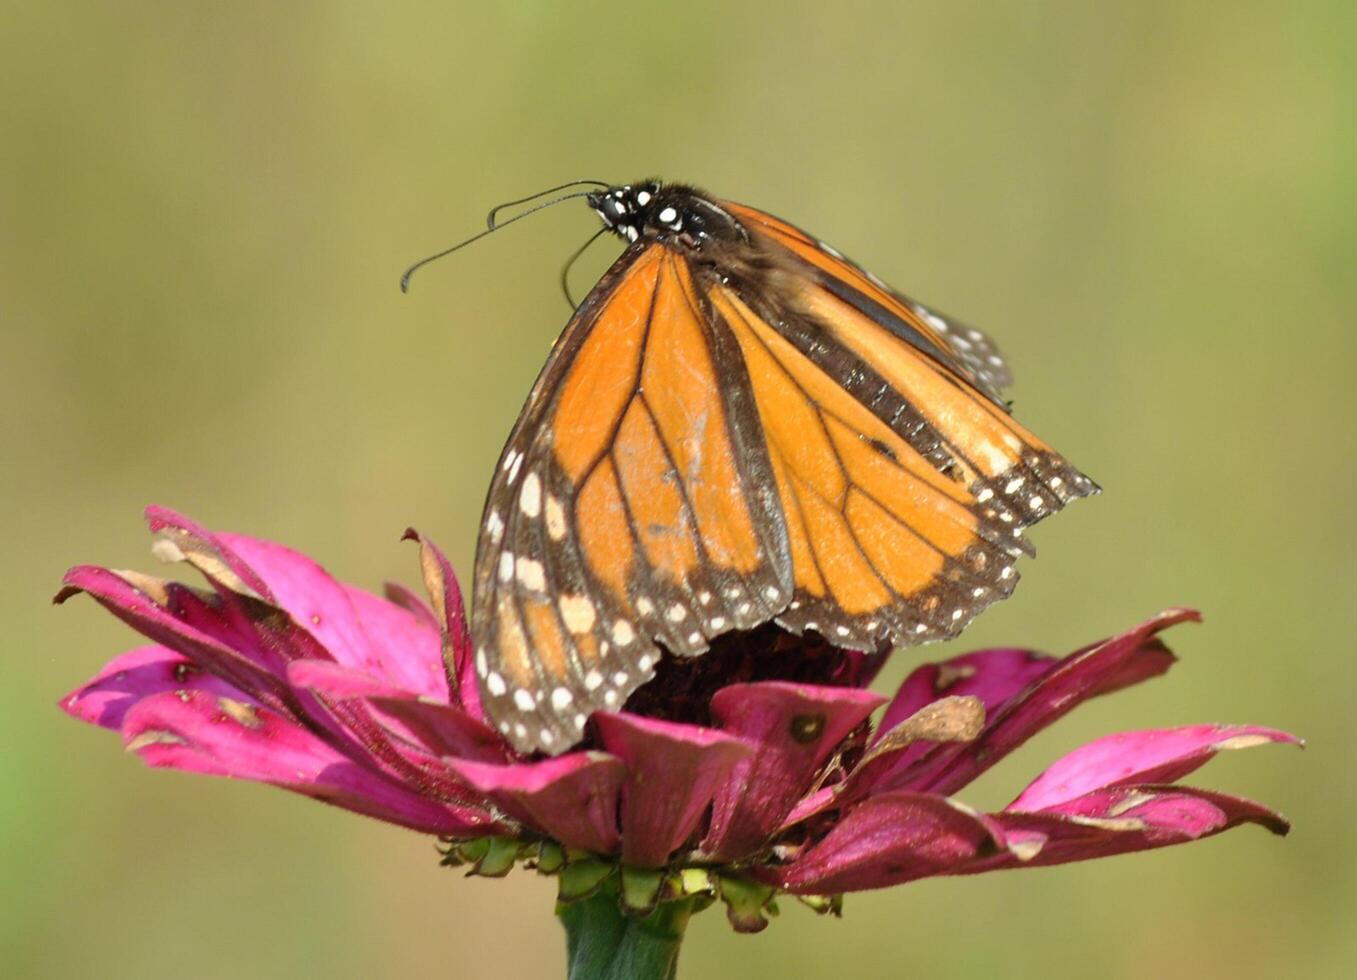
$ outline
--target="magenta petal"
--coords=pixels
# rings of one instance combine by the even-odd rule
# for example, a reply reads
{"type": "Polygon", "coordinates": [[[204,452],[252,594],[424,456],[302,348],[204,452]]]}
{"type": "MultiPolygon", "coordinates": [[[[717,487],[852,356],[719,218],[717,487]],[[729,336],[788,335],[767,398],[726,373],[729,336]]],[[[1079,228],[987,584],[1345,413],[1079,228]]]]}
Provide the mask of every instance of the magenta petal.
{"type": "Polygon", "coordinates": [[[322,660],[294,661],[288,668],[288,678],[295,686],[319,695],[327,713],[334,716],[343,726],[340,737],[346,741],[356,739],[362,751],[403,782],[419,788],[424,794],[465,801],[466,791],[441,758],[448,753],[442,739],[425,737],[446,735],[458,739],[459,754],[499,762],[505,758],[502,742],[492,732],[454,707],[439,701],[419,702],[413,694],[352,668],[322,660]],[[446,714],[438,719],[441,729],[428,730],[428,715],[403,709],[404,705],[421,706],[433,713],[443,708],[446,714]],[[404,718],[414,714],[417,724],[411,725],[404,718]]]}
{"type": "MultiPolygon", "coordinates": [[[[1044,845],[1022,863],[1041,866],[1115,855],[1191,841],[1218,833],[1243,823],[1256,823],[1276,834],[1285,834],[1290,827],[1283,816],[1251,800],[1189,787],[1136,784],[1099,790],[1040,813],[1005,811],[991,816],[1007,835],[1026,834],[1042,837],[1044,845]]],[[[1008,866],[1016,862],[1004,861],[994,866],[1008,866]]],[[[989,865],[968,870],[989,870],[989,865]]]]}
{"type": "Polygon", "coordinates": [[[825,837],[781,871],[777,882],[789,892],[805,894],[829,894],[885,887],[948,872],[985,856],[1007,852],[1004,836],[993,821],[941,796],[895,791],[870,798],[851,810],[825,837]]]}
{"type": "Polygon", "coordinates": [[[153,641],[183,654],[204,670],[220,677],[235,687],[272,707],[281,708],[290,703],[290,693],[279,678],[245,656],[179,618],[140,588],[110,570],[92,566],[78,566],[69,570],[63,581],[67,587],[56,597],[59,602],[80,591],[87,593],[117,617],[153,641]]]}
{"type": "Polygon", "coordinates": [[[507,813],[561,843],[602,854],[614,853],[620,843],[617,822],[618,802],[626,767],[620,760],[601,752],[581,752],[533,763],[494,765],[462,760],[449,760],[449,765],[467,785],[493,800],[507,813]]]}
{"type": "Polygon", "coordinates": [[[661,721],[623,713],[611,714],[599,713],[594,718],[604,749],[624,762],[628,770],[621,797],[622,859],[629,866],[658,868],[692,835],[716,792],[737,762],[753,753],[754,747],[732,736],[706,728],[661,721]]]}
{"type": "Polygon", "coordinates": [[[362,699],[395,724],[396,729],[403,738],[412,739],[436,756],[449,756],[487,762],[503,762],[508,758],[505,744],[497,733],[456,706],[437,701],[420,700],[410,693],[373,679],[358,671],[325,661],[294,661],[288,668],[289,679],[295,686],[307,688],[332,700],[362,699]]]}
{"type": "Polygon", "coordinates": [[[431,633],[417,640],[423,632],[413,615],[391,603],[340,583],[310,557],[276,543],[241,535],[211,532],[173,511],[152,506],[146,511],[152,530],[161,533],[185,558],[213,581],[228,590],[256,597],[288,614],[291,621],[337,661],[436,697],[440,688],[429,672],[439,661],[431,633]]]}
{"type": "Polygon", "coordinates": [[[438,621],[424,599],[404,585],[394,582],[385,582],[383,588],[383,597],[411,613],[421,625],[437,633],[442,630],[443,624],[438,621]]]}
{"type": "Polygon", "coordinates": [[[364,631],[374,646],[379,649],[390,678],[413,692],[418,696],[445,703],[449,702],[449,690],[442,657],[440,634],[436,628],[431,629],[412,612],[387,600],[355,587],[344,585],[344,589],[358,616],[364,631]]]}
{"type": "Polygon", "coordinates": [[[148,765],[267,782],[367,815],[429,833],[476,836],[494,828],[488,815],[474,808],[442,804],[410,792],[370,770],[365,769],[304,728],[267,709],[201,690],[160,694],[142,700],[127,713],[122,733],[129,750],[137,752],[148,765]]]}
{"type": "Polygon", "coordinates": [[[199,690],[244,701],[251,700],[247,695],[218,678],[203,671],[182,655],[163,646],[152,645],[136,648],[120,655],[105,665],[97,676],[59,701],[60,708],[80,720],[114,730],[120,730],[126,714],[137,702],[152,695],[181,690],[199,690]]]}
{"type": "Polygon", "coordinates": [[[1298,739],[1290,734],[1258,726],[1227,726],[1202,725],[1165,729],[1153,729],[1109,735],[1087,744],[1058,760],[1027,787],[1006,809],[1033,812],[1048,809],[1098,789],[1130,782],[1153,783],[1170,783],[1195,770],[1221,750],[1244,748],[1272,742],[1298,743],[1298,739]]]}
{"type": "Polygon", "coordinates": [[[501,763],[509,758],[508,746],[499,734],[458,706],[410,699],[406,697],[375,696],[368,699],[370,704],[386,717],[399,723],[411,736],[436,755],[484,762],[501,763]]]}
{"type": "Polygon", "coordinates": [[[325,660],[298,660],[288,664],[287,671],[288,682],[297,688],[306,688],[334,699],[349,699],[388,695],[413,697],[411,693],[385,679],[351,667],[325,660]]]}
{"type": "Polygon", "coordinates": [[[885,700],[870,691],[776,682],[729,685],[712,697],[712,712],[723,730],[757,746],[755,754],[738,762],[716,793],[710,830],[701,848],[712,859],[734,860],[761,846],[810,788],[809,784],[831,752],[885,700]]]}
{"type": "Polygon", "coordinates": [[[1173,608],[1124,633],[1066,657],[1027,688],[995,708],[980,736],[973,742],[936,745],[922,755],[898,764],[877,779],[872,792],[900,789],[927,791],[945,795],[957,791],[1030,738],[1088,699],[1165,672],[1174,659],[1155,634],[1179,622],[1201,619],[1195,611],[1173,608]]]}
{"type": "Polygon", "coordinates": [[[460,586],[450,562],[438,547],[411,528],[406,530],[404,537],[419,543],[421,567],[427,592],[434,607],[435,616],[442,625],[442,653],[446,674],[454,688],[451,692],[452,699],[458,701],[467,712],[479,720],[485,720],[473,665],[471,636],[460,586]]]}

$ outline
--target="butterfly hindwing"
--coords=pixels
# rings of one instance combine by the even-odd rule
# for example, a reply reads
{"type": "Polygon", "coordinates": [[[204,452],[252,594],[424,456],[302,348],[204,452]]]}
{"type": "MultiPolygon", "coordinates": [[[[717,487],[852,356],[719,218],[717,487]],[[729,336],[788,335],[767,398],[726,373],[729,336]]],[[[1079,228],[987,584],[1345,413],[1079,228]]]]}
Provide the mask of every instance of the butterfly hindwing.
{"type": "Polygon", "coordinates": [[[589,711],[616,707],[651,674],[660,654],[656,642],[677,655],[699,655],[714,635],[768,621],[784,606],[791,587],[786,539],[760,431],[747,425],[752,407],[728,338],[718,337],[684,259],[656,246],[627,255],[563,333],[502,458],[490,491],[477,559],[475,608],[480,676],[489,711],[519,748],[556,749],[577,740],[589,711]]]}

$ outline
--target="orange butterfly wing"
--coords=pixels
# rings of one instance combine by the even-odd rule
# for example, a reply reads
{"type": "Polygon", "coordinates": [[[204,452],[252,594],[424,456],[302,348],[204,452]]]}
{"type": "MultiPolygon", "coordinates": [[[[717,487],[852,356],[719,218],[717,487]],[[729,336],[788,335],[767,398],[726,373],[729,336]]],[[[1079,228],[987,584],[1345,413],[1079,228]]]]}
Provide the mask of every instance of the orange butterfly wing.
{"type": "Polygon", "coordinates": [[[747,207],[721,202],[778,261],[776,301],[730,277],[695,268],[683,254],[658,242],[633,243],[589,296],[558,342],[508,443],[490,490],[476,564],[474,619],[482,697],[504,734],[523,750],[559,751],[578,740],[590,711],[616,708],[651,675],[663,648],[682,657],[703,653],[712,637],[774,619],[789,630],[816,630],[838,645],[866,649],[950,637],[1017,583],[1013,562],[1028,547],[1020,530],[1096,487],[1009,416],[996,399],[1008,374],[989,339],[922,309],[794,227],[747,207]]]}

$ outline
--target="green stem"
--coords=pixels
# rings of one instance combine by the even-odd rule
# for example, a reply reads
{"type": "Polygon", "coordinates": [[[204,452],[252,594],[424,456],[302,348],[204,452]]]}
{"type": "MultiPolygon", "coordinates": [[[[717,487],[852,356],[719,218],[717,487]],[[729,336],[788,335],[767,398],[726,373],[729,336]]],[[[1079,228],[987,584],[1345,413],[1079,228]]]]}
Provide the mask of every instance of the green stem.
{"type": "Polygon", "coordinates": [[[619,909],[617,893],[610,883],[589,898],[558,904],[557,913],[567,933],[568,980],[673,980],[676,976],[679,948],[696,899],[689,898],[663,902],[649,916],[629,915],[619,909]]]}

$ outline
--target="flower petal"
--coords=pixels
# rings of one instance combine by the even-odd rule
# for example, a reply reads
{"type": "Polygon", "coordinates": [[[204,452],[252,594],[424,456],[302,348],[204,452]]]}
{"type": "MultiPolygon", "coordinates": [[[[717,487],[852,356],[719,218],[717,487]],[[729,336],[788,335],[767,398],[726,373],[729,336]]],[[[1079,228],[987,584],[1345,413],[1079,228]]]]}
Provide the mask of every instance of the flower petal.
{"type": "Polygon", "coordinates": [[[420,562],[426,589],[434,606],[434,613],[442,628],[442,657],[445,667],[445,674],[454,688],[450,694],[473,717],[484,722],[485,715],[481,707],[479,691],[473,665],[472,642],[462,594],[451,563],[437,546],[410,527],[405,533],[404,538],[417,541],[420,548],[420,562]]]}
{"type": "Polygon", "coordinates": [[[829,894],[884,887],[944,873],[984,857],[1007,852],[1003,834],[994,822],[954,801],[935,795],[898,791],[872,797],[853,809],[821,840],[780,871],[776,883],[790,892],[804,894],[829,894]]]}
{"type": "MultiPolygon", "coordinates": [[[[1216,834],[1243,823],[1255,823],[1280,836],[1288,832],[1290,824],[1278,813],[1251,800],[1191,787],[1138,784],[1100,789],[1041,813],[1005,811],[991,817],[1011,837],[1016,834],[1038,835],[1045,843],[1022,863],[1043,866],[1108,856],[1187,842],[1216,834]]],[[[1007,859],[966,869],[963,873],[1016,865],[1007,859]]]]}
{"type": "Polygon", "coordinates": [[[508,757],[504,741],[496,733],[458,707],[438,701],[421,700],[412,692],[405,691],[356,670],[326,661],[304,660],[289,664],[288,677],[293,686],[305,688],[332,701],[361,701],[377,711],[384,726],[393,729],[400,738],[413,741],[435,756],[450,756],[488,762],[504,762],[508,757]]]}
{"type": "Polygon", "coordinates": [[[921,755],[906,754],[899,763],[878,777],[871,792],[901,789],[928,791],[945,795],[957,791],[1030,738],[1088,699],[1165,672],[1174,658],[1154,634],[1182,621],[1201,619],[1195,611],[1174,608],[1158,615],[1131,630],[1066,657],[1027,688],[996,707],[979,737],[971,743],[934,745],[921,755]]]}
{"type": "Polygon", "coordinates": [[[146,513],[152,530],[165,536],[172,548],[214,582],[236,593],[245,585],[246,592],[287,613],[293,623],[313,637],[335,660],[436,698],[439,686],[430,677],[441,673],[436,648],[431,642],[410,641],[422,632],[415,617],[399,607],[339,582],[311,558],[277,543],[241,535],[210,532],[173,511],[152,506],[146,513]]]}
{"type": "Polygon", "coordinates": [[[288,789],[370,816],[424,832],[468,836],[491,832],[496,828],[489,815],[475,808],[442,803],[422,797],[359,765],[303,727],[266,708],[202,691],[187,691],[154,695],[144,699],[127,712],[122,732],[128,749],[139,754],[148,765],[260,781],[288,789]]]}
{"type": "Polygon", "coordinates": [[[716,860],[734,860],[763,845],[809,788],[809,784],[834,749],[885,700],[869,691],[776,682],[727,685],[712,698],[712,712],[723,730],[757,746],[754,755],[740,761],[716,793],[710,831],[701,846],[704,853],[716,860]]]}
{"type": "Polygon", "coordinates": [[[247,695],[218,678],[204,672],[184,656],[163,646],[151,645],[136,648],[120,655],[104,666],[98,675],[63,698],[58,705],[70,715],[88,723],[120,731],[126,713],[139,701],[152,695],[181,690],[199,690],[244,701],[250,700],[247,695]]]}
{"type": "Polygon", "coordinates": [[[443,664],[439,631],[430,628],[410,611],[364,590],[341,583],[358,616],[362,629],[387,666],[387,675],[419,696],[446,704],[449,700],[449,687],[443,664]]]}
{"type": "Polygon", "coordinates": [[[399,697],[374,696],[367,700],[383,715],[402,724],[409,733],[432,752],[440,756],[499,763],[510,759],[509,748],[500,735],[458,706],[399,697]]]}
{"type": "Polygon", "coordinates": [[[1201,766],[1219,750],[1242,748],[1273,742],[1299,743],[1295,736],[1273,729],[1256,726],[1199,725],[1167,729],[1152,729],[1109,735],[1089,743],[1059,759],[1027,787],[1006,809],[1031,812],[1045,810],[1102,788],[1132,782],[1171,783],[1201,766]]]}
{"type": "Polygon", "coordinates": [[[600,752],[578,752],[535,763],[497,765],[461,760],[449,760],[449,765],[467,785],[490,798],[507,813],[565,845],[604,854],[615,853],[620,842],[617,823],[618,803],[626,766],[619,759],[600,752]]]}
{"type": "Polygon", "coordinates": [[[738,761],[751,755],[756,747],[734,737],[708,728],[655,720],[622,713],[594,715],[604,749],[624,762],[628,770],[621,797],[622,859],[628,866],[657,869],[693,834],[719,786],[723,784],[738,761]]]}
{"type": "Polygon", "coordinates": [[[87,593],[117,617],[156,643],[181,653],[205,671],[216,675],[255,698],[278,709],[291,704],[291,694],[280,678],[242,653],[192,625],[165,606],[175,598],[173,585],[139,577],[134,581],[110,570],[93,566],[78,566],[69,570],[64,578],[65,587],[54,600],[60,602],[79,592],[87,593]]]}
{"type": "MultiPolygon", "coordinates": [[[[465,786],[446,765],[443,744],[427,745],[422,735],[385,708],[385,702],[420,704],[415,695],[353,668],[323,660],[303,660],[290,663],[287,674],[293,684],[319,697],[318,710],[310,713],[313,718],[323,712],[342,724],[342,749],[355,739],[358,745],[348,754],[369,757],[373,765],[426,795],[472,804],[465,786]]],[[[483,749],[490,747],[489,761],[501,762],[506,756],[500,739],[478,722],[464,715],[458,708],[437,701],[423,702],[432,710],[443,708],[462,717],[464,746],[473,758],[487,756],[483,749]]],[[[453,721],[442,734],[456,735],[453,721]]]]}

